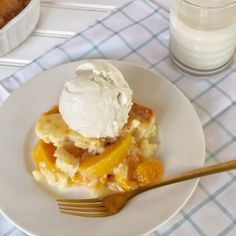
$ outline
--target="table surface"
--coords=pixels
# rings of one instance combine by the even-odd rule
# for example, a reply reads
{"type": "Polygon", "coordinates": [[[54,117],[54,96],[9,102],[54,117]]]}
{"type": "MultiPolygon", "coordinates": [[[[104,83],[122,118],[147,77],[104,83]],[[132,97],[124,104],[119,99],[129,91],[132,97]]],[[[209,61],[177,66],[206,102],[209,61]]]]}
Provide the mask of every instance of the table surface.
{"type": "MultiPolygon", "coordinates": [[[[9,76],[20,68],[39,56],[54,46],[61,43],[76,33],[96,20],[104,16],[118,5],[128,2],[129,0],[78,0],[41,0],[41,16],[36,28],[30,36],[21,45],[3,57],[0,57],[0,80],[9,76]]],[[[168,9],[170,0],[156,0],[160,5],[168,9]]]]}
{"type": "MultiPolygon", "coordinates": [[[[1,80],[7,77],[48,50],[56,45],[61,43],[92,23],[98,19],[101,18],[107,14],[118,5],[123,4],[131,0],[57,0],[41,0],[41,16],[36,28],[28,39],[27,39],[18,47],[3,57],[0,57],[0,80],[1,80]]],[[[168,10],[170,5],[170,0],[152,0],[157,2],[159,5],[168,10]]],[[[235,230],[231,230],[231,235],[236,235],[235,230]]],[[[157,236],[156,231],[148,236],[157,236]]],[[[175,235],[178,235],[178,231],[176,231],[175,235]]],[[[199,194],[203,194],[201,190],[199,194]]],[[[236,53],[235,55],[235,62],[236,60],[236,53]]],[[[206,217],[201,220],[207,219],[206,217]]],[[[205,208],[207,212],[208,208],[205,208]]],[[[11,230],[9,232],[15,232],[11,230]]],[[[186,227],[185,223],[184,227],[186,227]]]]}

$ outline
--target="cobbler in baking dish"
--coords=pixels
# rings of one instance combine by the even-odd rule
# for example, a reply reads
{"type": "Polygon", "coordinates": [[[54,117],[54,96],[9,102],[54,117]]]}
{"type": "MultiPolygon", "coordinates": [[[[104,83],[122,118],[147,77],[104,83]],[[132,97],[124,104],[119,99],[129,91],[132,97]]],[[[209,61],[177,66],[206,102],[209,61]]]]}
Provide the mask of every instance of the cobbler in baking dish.
{"type": "Polygon", "coordinates": [[[0,29],[2,28],[11,20],[16,16],[27,6],[30,1],[31,0],[1,0],[0,3],[0,29]]]}

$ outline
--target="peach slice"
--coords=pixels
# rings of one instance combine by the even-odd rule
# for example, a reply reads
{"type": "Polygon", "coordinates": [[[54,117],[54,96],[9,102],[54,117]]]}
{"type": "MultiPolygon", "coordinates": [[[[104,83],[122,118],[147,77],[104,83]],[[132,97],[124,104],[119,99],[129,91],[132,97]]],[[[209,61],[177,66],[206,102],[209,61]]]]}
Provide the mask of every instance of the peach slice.
{"type": "Polygon", "coordinates": [[[141,186],[160,180],[163,174],[163,168],[162,163],[160,160],[154,159],[146,159],[148,160],[144,160],[141,164],[139,164],[135,172],[135,175],[138,182],[140,186],[141,186]]]}
{"type": "Polygon", "coordinates": [[[115,143],[110,146],[106,147],[104,152],[97,156],[91,156],[85,159],[80,165],[80,170],[81,172],[91,176],[100,177],[107,174],[112,172],[112,170],[116,167],[125,159],[128,154],[129,149],[132,141],[132,137],[131,134],[127,134],[124,136],[119,138],[119,140],[115,143]]]}
{"type": "Polygon", "coordinates": [[[59,107],[57,106],[53,106],[51,109],[44,113],[42,114],[44,115],[48,115],[55,114],[59,113],[59,107]]]}
{"type": "Polygon", "coordinates": [[[41,140],[39,140],[35,146],[33,152],[33,160],[35,164],[37,169],[40,169],[40,163],[44,163],[45,167],[51,170],[54,170],[55,168],[55,163],[56,159],[54,156],[55,150],[56,152],[56,147],[52,144],[48,144],[44,142],[41,140]]]}

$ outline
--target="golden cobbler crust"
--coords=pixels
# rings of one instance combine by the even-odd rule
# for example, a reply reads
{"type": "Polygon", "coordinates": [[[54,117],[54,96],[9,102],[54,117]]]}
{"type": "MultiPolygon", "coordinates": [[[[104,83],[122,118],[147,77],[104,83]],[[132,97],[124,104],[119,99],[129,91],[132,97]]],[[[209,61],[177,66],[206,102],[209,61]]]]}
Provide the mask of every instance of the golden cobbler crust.
{"type": "MultiPolygon", "coordinates": [[[[103,138],[99,139],[95,138],[88,138],[84,137],[77,132],[70,129],[63,119],[59,112],[56,106],[49,111],[45,113],[40,117],[36,123],[35,131],[38,137],[47,143],[53,143],[56,147],[60,147],[64,146],[68,142],[73,142],[76,147],[84,149],[88,149],[89,152],[94,153],[98,153],[102,152],[105,145],[115,141],[113,138],[103,138]]],[[[156,136],[155,129],[156,131],[155,122],[156,118],[152,109],[142,106],[136,103],[134,103],[130,112],[128,121],[121,131],[121,133],[134,132],[136,136],[136,141],[140,139],[145,138],[151,139],[152,137],[156,136]]]]}
{"type": "Polygon", "coordinates": [[[158,147],[156,138],[157,136],[156,117],[153,110],[144,106],[134,103],[129,114],[129,118],[127,123],[122,129],[120,133],[121,136],[131,133],[132,137],[132,143],[127,158],[108,175],[98,178],[90,176],[84,176],[80,174],[80,164],[87,155],[102,153],[108,145],[116,142],[116,139],[112,138],[103,138],[99,139],[93,138],[88,138],[84,137],[77,132],[70,129],[63,119],[59,112],[58,107],[54,107],[49,111],[40,116],[36,123],[35,131],[38,137],[46,143],[53,144],[56,148],[54,155],[56,158],[56,166],[59,171],[54,172],[44,166],[32,173],[37,180],[44,179],[50,184],[56,186],[59,188],[65,188],[71,185],[86,185],[97,196],[106,195],[109,191],[114,192],[126,191],[137,188],[137,182],[133,179],[135,168],[145,160],[153,159],[158,147]]]}
{"type": "Polygon", "coordinates": [[[1,0],[0,3],[0,29],[4,26],[12,19],[16,16],[27,6],[30,1],[31,0],[1,0]]]}

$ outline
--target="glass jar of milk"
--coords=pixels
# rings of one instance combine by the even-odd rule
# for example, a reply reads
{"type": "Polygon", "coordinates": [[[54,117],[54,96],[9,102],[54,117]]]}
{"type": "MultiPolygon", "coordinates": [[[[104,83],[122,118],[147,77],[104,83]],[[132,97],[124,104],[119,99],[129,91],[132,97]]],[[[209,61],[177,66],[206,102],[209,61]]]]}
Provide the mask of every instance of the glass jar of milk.
{"type": "Polygon", "coordinates": [[[170,19],[170,49],[171,57],[174,62],[179,68],[188,73],[200,76],[209,76],[217,73],[226,68],[232,61],[236,46],[236,1],[232,0],[174,0],[172,5],[170,19]]]}

